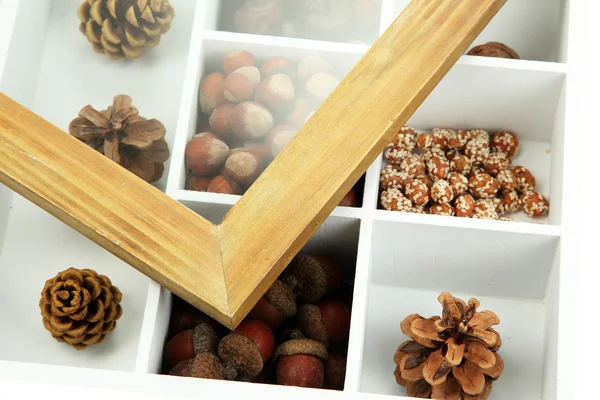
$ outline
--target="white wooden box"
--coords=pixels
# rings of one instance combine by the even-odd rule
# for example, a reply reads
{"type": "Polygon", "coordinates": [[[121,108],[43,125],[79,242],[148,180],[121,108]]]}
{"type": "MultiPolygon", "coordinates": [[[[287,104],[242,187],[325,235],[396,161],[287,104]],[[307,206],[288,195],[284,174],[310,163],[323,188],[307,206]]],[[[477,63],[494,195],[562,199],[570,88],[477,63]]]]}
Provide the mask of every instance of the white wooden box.
{"type": "MultiPolygon", "coordinates": [[[[510,0],[474,44],[493,40],[507,43],[518,51],[522,60],[512,60],[463,56],[408,122],[418,128],[450,127],[516,131],[522,143],[518,162],[532,169],[539,181],[539,190],[549,198],[552,210],[546,219],[533,221],[524,217],[514,222],[490,221],[390,212],[377,209],[381,157],[367,171],[361,208],[337,207],[306,248],[336,254],[356,279],[346,382],[344,393],[267,385],[158,376],[171,305],[170,293],[31,203],[3,187],[0,191],[0,391],[3,381],[62,385],[122,391],[132,397],[136,394],[229,399],[234,396],[341,397],[402,398],[406,391],[394,382],[392,354],[404,338],[398,323],[411,312],[434,315],[441,311],[435,297],[444,290],[464,298],[475,297],[500,316],[505,372],[495,384],[490,400],[565,399],[574,376],[559,366],[570,357],[568,343],[573,334],[564,324],[570,320],[565,310],[575,304],[573,290],[562,290],[575,271],[567,260],[574,259],[567,227],[569,210],[584,205],[568,188],[569,178],[579,170],[581,131],[570,128],[569,69],[570,17],[577,2],[565,0],[510,0]],[[106,342],[79,353],[55,342],[42,327],[37,301],[45,280],[67,267],[92,268],[111,277],[124,294],[124,316],[106,342]]],[[[244,48],[260,59],[280,55],[297,61],[312,53],[331,60],[341,78],[366,51],[369,45],[234,33],[218,30],[219,0],[171,0],[177,17],[159,45],[134,62],[112,61],[95,53],[77,29],[77,0],[0,0],[0,90],[65,130],[83,105],[105,107],[115,94],[128,93],[143,115],[157,118],[164,123],[172,154],[158,187],[204,217],[218,223],[240,196],[185,191],[184,147],[196,130],[198,84],[205,74],[226,52],[244,48]]],[[[379,33],[383,32],[408,1],[382,0],[379,33]]]]}

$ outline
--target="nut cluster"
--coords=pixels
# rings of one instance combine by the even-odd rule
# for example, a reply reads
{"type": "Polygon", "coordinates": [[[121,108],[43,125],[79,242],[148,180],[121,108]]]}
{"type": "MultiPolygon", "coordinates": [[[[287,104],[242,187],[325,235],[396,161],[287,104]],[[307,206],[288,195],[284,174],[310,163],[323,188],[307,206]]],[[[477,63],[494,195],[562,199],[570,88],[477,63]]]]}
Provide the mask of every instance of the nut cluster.
{"type": "MultiPolygon", "coordinates": [[[[325,59],[315,55],[304,58],[297,64],[284,57],[274,57],[259,61],[249,52],[241,50],[228,53],[223,59],[221,70],[206,75],[200,84],[198,98],[200,114],[199,133],[193,136],[186,146],[185,155],[187,170],[186,189],[191,190],[240,195],[254,182],[266,167],[285,147],[293,138],[309,117],[339,83],[332,65],[325,59]]],[[[339,205],[359,206],[357,189],[353,188],[339,205]]]]}
{"type": "Polygon", "coordinates": [[[396,135],[383,154],[388,164],[383,168],[380,178],[380,205],[386,210],[494,220],[511,220],[504,215],[521,210],[530,217],[541,217],[549,212],[549,203],[542,194],[536,191],[536,180],[532,172],[523,166],[512,166],[512,161],[519,149],[519,140],[513,133],[501,131],[491,136],[487,131],[480,129],[470,130],[434,129],[430,132],[417,133],[412,127],[404,126],[396,135]]]}
{"type": "Polygon", "coordinates": [[[246,381],[284,385],[342,390],[344,386],[347,344],[349,335],[351,299],[347,300],[344,289],[348,286],[343,282],[340,267],[327,256],[298,254],[234,332],[228,331],[207,316],[183,301],[178,299],[174,305],[170,323],[170,339],[165,348],[165,369],[172,375],[211,379],[246,381]]]}

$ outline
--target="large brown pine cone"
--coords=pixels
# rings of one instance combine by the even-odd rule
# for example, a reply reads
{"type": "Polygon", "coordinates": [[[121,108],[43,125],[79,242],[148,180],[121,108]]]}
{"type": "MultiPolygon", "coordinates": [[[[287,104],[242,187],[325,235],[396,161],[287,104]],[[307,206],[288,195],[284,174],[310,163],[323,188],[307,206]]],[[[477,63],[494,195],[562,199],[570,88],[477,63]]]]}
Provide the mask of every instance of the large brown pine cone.
{"type": "Polygon", "coordinates": [[[393,357],[397,366],[394,373],[397,383],[407,388],[409,397],[455,400],[486,400],[491,393],[493,381],[500,376],[504,368],[504,362],[497,352],[502,344],[499,334],[491,326],[501,323],[498,317],[491,311],[476,312],[480,302],[473,298],[467,303],[444,291],[438,298],[443,307],[442,317],[433,317],[426,319],[417,314],[413,314],[405,318],[401,325],[401,331],[412,339],[401,344],[393,357]]]}
{"type": "Polygon", "coordinates": [[[174,17],[174,10],[167,0],[86,0],[78,7],[78,16],[81,22],[79,28],[92,44],[95,51],[99,53],[104,53],[112,59],[126,58],[133,59],[141,56],[145,48],[154,47],[158,45],[161,35],[167,32],[174,17]]]}
{"type": "Polygon", "coordinates": [[[44,326],[57,341],[66,343],[75,349],[80,350],[103,341],[108,333],[114,330],[116,326],[116,321],[122,316],[122,308],[120,304],[122,295],[118,288],[112,284],[109,278],[90,269],[81,269],[69,268],[46,281],[39,304],[41,311],[44,326]]]}

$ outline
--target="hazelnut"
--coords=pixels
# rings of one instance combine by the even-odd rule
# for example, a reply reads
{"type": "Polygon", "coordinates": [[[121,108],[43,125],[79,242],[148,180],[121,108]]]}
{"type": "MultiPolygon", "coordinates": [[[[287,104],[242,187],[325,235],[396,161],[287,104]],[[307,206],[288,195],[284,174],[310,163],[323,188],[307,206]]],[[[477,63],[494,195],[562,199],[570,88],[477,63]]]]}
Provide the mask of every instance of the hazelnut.
{"type": "Polygon", "coordinates": [[[294,99],[287,117],[287,123],[296,126],[302,126],[305,122],[311,110],[311,107],[308,99],[303,97],[294,99]]]}
{"type": "Polygon", "coordinates": [[[202,353],[209,353],[216,354],[217,345],[219,340],[214,330],[210,324],[206,323],[202,323],[191,329],[183,331],[175,335],[167,344],[165,348],[165,359],[167,368],[170,369],[182,361],[189,360],[202,353]]]}
{"type": "Polygon", "coordinates": [[[355,187],[352,187],[350,190],[339,203],[338,206],[351,207],[358,207],[359,205],[358,193],[355,187]]]}
{"type": "Polygon", "coordinates": [[[410,151],[394,145],[393,143],[388,144],[384,153],[384,157],[390,164],[395,165],[400,165],[403,159],[410,157],[412,154],[410,151]]]}
{"type": "Polygon", "coordinates": [[[433,156],[428,162],[427,160],[428,175],[433,181],[446,179],[450,169],[450,164],[448,160],[444,156],[444,158],[437,156],[433,156]]]}
{"type": "Polygon", "coordinates": [[[413,205],[422,206],[428,203],[429,199],[429,190],[427,186],[424,182],[415,179],[408,183],[405,187],[405,194],[409,201],[410,200],[413,205]]]}
{"type": "Polygon", "coordinates": [[[220,359],[215,355],[211,353],[204,353],[196,356],[192,359],[183,361],[179,363],[170,370],[169,375],[199,378],[221,380],[223,379],[223,375],[224,369],[220,359]]]}
{"type": "Polygon", "coordinates": [[[427,186],[428,190],[429,191],[433,185],[434,181],[431,179],[426,175],[419,175],[421,176],[417,176],[415,179],[420,181],[424,183],[427,186]]]}
{"type": "Polygon", "coordinates": [[[380,200],[382,207],[386,210],[390,211],[411,212],[413,205],[411,201],[403,195],[401,191],[395,188],[391,188],[386,190],[381,193],[380,200]]]}
{"type": "Polygon", "coordinates": [[[346,367],[347,360],[345,356],[339,353],[330,353],[328,354],[328,358],[325,363],[324,378],[324,389],[343,390],[345,381],[346,367]]]}
{"type": "Polygon", "coordinates": [[[482,166],[488,158],[490,151],[488,142],[480,138],[476,139],[472,139],[468,141],[465,147],[465,155],[470,158],[471,163],[475,166],[482,166]]]}
{"type": "Polygon", "coordinates": [[[491,153],[487,159],[484,163],[484,168],[490,175],[495,176],[501,171],[506,170],[510,165],[510,161],[504,153],[500,152],[494,152],[496,153],[491,153]]]}
{"type": "Polygon", "coordinates": [[[518,193],[514,190],[504,190],[501,195],[500,213],[503,214],[518,211],[520,206],[518,193]]]}
{"type": "Polygon", "coordinates": [[[421,157],[417,155],[413,154],[406,158],[401,161],[400,166],[400,171],[405,172],[412,178],[421,175],[425,174],[425,164],[421,157]]]}
{"type": "Polygon", "coordinates": [[[271,329],[275,329],[279,327],[286,318],[290,318],[296,316],[297,307],[294,293],[288,285],[277,279],[258,302],[248,315],[250,318],[260,320],[267,324],[271,329]]]}
{"type": "Polygon", "coordinates": [[[443,180],[438,180],[434,182],[434,183],[430,191],[430,195],[432,200],[438,203],[443,204],[451,202],[453,199],[453,191],[451,185],[447,181],[443,180]]]}
{"type": "Polygon", "coordinates": [[[255,100],[262,103],[269,109],[275,111],[281,111],[290,109],[293,104],[295,93],[294,84],[288,75],[282,74],[277,74],[268,77],[261,82],[256,91],[255,100]]]}
{"type": "Polygon", "coordinates": [[[526,191],[520,195],[519,202],[520,206],[527,216],[532,217],[539,217],[544,215],[548,213],[549,209],[549,204],[548,202],[541,193],[534,191],[526,191]]]}
{"type": "Polygon", "coordinates": [[[232,110],[230,115],[229,122],[231,128],[236,137],[242,140],[253,139],[257,139],[266,136],[273,126],[273,117],[269,110],[260,103],[253,101],[249,101],[235,105],[232,110]]]}
{"type": "Polygon", "coordinates": [[[298,254],[290,263],[281,276],[281,278],[297,295],[300,300],[306,302],[313,303],[319,300],[324,296],[335,292],[340,288],[342,280],[341,269],[329,258],[322,255],[310,255],[298,254]]]}
{"type": "Polygon", "coordinates": [[[463,155],[459,155],[450,161],[450,170],[461,174],[466,175],[471,171],[472,164],[470,160],[467,156],[463,155]]]}
{"type": "Polygon", "coordinates": [[[242,195],[243,191],[239,184],[230,178],[222,175],[218,175],[212,179],[210,183],[208,188],[208,192],[217,193],[237,195],[242,195]]]}
{"type": "Polygon", "coordinates": [[[246,66],[237,69],[230,73],[226,78],[224,84],[224,95],[227,100],[233,102],[240,102],[252,99],[257,88],[261,82],[260,72],[255,66],[246,66]]]}
{"type": "Polygon", "coordinates": [[[395,146],[411,151],[415,148],[416,144],[417,138],[416,132],[411,128],[407,126],[403,126],[399,132],[394,136],[393,143],[395,146]]]}
{"type": "Polygon", "coordinates": [[[410,177],[407,173],[398,171],[391,166],[387,166],[393,168],[387,168],[382,171],[380,176],[380,180],[381,186],[385,189],[389,189],[393,188],[400,189],[402,188],[411,181],[410,177]]]}
{"type": "Polygon", "coordinates": [[[225,103],[215,109],[210,116],[209,120],[209,124],[211,128],[214,133],[222,136],[227,138],[231,134],[230,117],[233,108],[233,104],[229,103],[225,103]]]}
{"type": "Polygon", "coordinates": [[[495,57],[499,58],[520,59],[518,53],[508,46],[502,43],[498,42],[488,42],[484,44],[476,46],[470,49],[467,54],[474,56],[495,57]]]}
{"type": "Polygon", "coordinates": [[[250,185],[255,181],[262,171],[262,161],[257,155],[249,151],[239,151],[230,155],[227,159],[221,173],[226,176],[232,179],[236,182],[242,185],[250,185]]]}
{"type": "Polygon", "coordinates": [[[531,172],[531,171],[526,168],[522,166],[515,166],[512,171],[516,179],[517,185],[517,189],[521,192],[534,191],[536,187],[536,181],[535,177],[531,172]]]}
{"type": "Polygon", "coordinates": [[[330,74],[326,73],[317,73],[312,76],[307,80],[306,85],[306,92],[309,97],[315,100],[319,103],[323,102],[334,90],[338,86],[340,82],[337,78],[330,74]]]}
{"type": "Polygon", "coordinates": [[[298,323],[301,330],[308,338],[319,341],[327,346],[334,344],[342,344],[348,339],[350,327],[350,319],[351,315],[349,309],[340,301],[331,300],[321,302],[317,305],[305,304],[299,307],[298,312],[298,323]]]}
{"type": "Polygon", "coordinates": [[[207,177],[198,176],[192,173],[187,176],[185,186],[185,190],[197,191],[202,192],[207,192],[208,188],[211,178],[207,177]]]}
{"type": "Polygon", "coordinates": [[[310,55],[298,63],[297,70],[297,75],[298,79],[302,82],[306,82],[310,77],[318,73],[325,73],[332,74],[334,70],[333,66],[329,62],[323,58],[319,56],[314,55],[310,55]]]}
{"type": "Polygon", "coordinates": [[[452,189],[453,194],[455,198],[466,192],[468,189],[468,179],[463,175],[456,172],[451,172],[448,177],[448,181],[452,189]]]}
{"type": "Polygon", "coordinates": [[[261,35],[280,35],[284,20],[284,6],[282,0],[262,0],[260,1],[250,1],[238,2],[233,18],[233,22],[236,32],[245,33],[261,35]]]}
{"type": "Polygon", "coordinates": [[[474,212],[472,218],[479,219],[487,219],[498,220],[499,216],[496,210],[496,206],[492,199],[480,199],[475,201],[474,208],[474,212]]]}
{"type": "Polygon", "coordinates": [[[469,218],[473,215],[475,202],[474,198],[469,194],[464,194],[460,196],[455,200],[455,212],[456,216],[469,218]]]}
{"type": "Polygon", "coordinates": [[[223,68],[225,73],[229,74],[238,69],[244,67],[250,67],[254,66],[254,57],[251,53],[247,51],[242,50],[240,51],[234,51],[230,52],[224,57],[223,62],[223,68]]]}
{"type": "Polygon", "coordinates": [[[496,133],[492,138],[491,143],[493,151],[497,152],[501,152],[505,154],[509,159],[513,158],[518,150],[519,146],[519,141],[517,137],[513,134],[508,132],[501,131],[496,133]]]}
{"type": "Polygon", "coordinates": [[[446,158],[445,152],[438,148],[436,148],[432,147],[432,148],[425,149],[421,155],[421,156],[424,160],[426,162],[430,160],[435,156],[437,156],[444,159],[446,158]]]}
{"type": "Polygon", "coordinates": [[[274,349],[275,339],[273,333],[270,328],[265,322],[258,320],[243,320],[235,330],[235,332],[252,340],[257,346],[264,361],[268,361],[273,353],[274,349]]]}
{"type": "Polygon", "coordinates": [[[490,175],[486,173],[481,173],[471,177],[469,180],[469,189],[471,193],[476,198],[482,199],[494,197],[499,190],[499,186],[496,180],[490,175]]]}
{"type": "Polygon", "coordinates": [[[453,130],[449,129],[439,129],[437,128],[432,130],[433,143],[433,147],[438,148],[444,152],[450,149],[448,142],[449,138],[454,132],[453,130]]]}
{"type": "Polygon", "coordinates": [[[489,134],[486,130],[480,129],[473,129],[468,132],[470,136],[471,139],[478,140],[482,140],[488,143],[489,145],[490,139],[489,134]]]}
{"type": "Polygon", "coordinates": [[[268,144],[263,140],[249,140],[244,143],[242,148],[235,149],[230,152],[230,156],[233,152],[244,151],[248,151],[254,154],[262,161],[263,165],[269,163],[273,158],[268,144]]]}
{"type": "Polygon", "coordinates": [[[427,149],[432,147],[433,145],[433,135],[430,133],[420,133],[417,138],[417,147],[421,149],[427,149]]]}
{"type": "Polygon", "coordinates": [[[296,68],[293,62],[286,58],[277,56],[269,59],[264,62],[260,70],[263,77],[266,77],[279,74],[284,74],[288,76],[293,80],[296,75],[296,68]]]}
{"type": "Polygon", "coordinates": [[[277,383],[281,385],[317,388],[322,388],[324,383],[324,368],[323,361],[328,359],[328,355],[326,347],[320,342],[309,339],[291,339],[278,347],[275,352],[274,357],[276,364],[276,373],[277,383]]]}
{"type": "Polygon", "coordinates": [[[201,81],[198,94],[199,104],[202,112],[209,115],[219,106],[226,102],[224,95],[224,84],[225,78],[224,74],[216,72],[208,75],[201,81]]]}
{"type": "Polygon", "coordinates": [[[498,183],[501,190],[517,190],[518,186],[516,177],[512,170],[506,169],[507,170],[500,171],[496,177],[498,183]]]}
{"type": "Polygon", "coordinates": [[[216,173],[225,161],[229,151],[229,147],[216,136],[210,133],[204,133],[197,135],[186,144],[185,155],[186,164],[191,171],[199,176],[210,175],[216,173]]]}
{"type": "Polygon", "coordinates": [[[228,380],[237,380],[252,379],[259,375],[263,367],[263,357],[260,349],[256,343],[251,339],[236,332],[232,332],[223,338],[220,342],[218,348],[218,355],[222,362],[224,367],[223,376],[228,380]]]}
{"type": "Polygon", "coordinates": [[[449,135],[448,142],[449,147],[456,150],[462,150],[465,146],[471,136],[468,131],[464,130],[457,130],[459,131],[454,131],[449,135]]]}
{"type": "Polygon", "coordinates": [[[297,127],[290,125],[278,125],[273,128],[269,133],[266,140],[269,152],[272,157],[276,157],[287,145],[295,136],[297,132],[297,127]]]}
{"type": "Polygon", "coordinates": [[[449,216],[454,216],[454,209],[451,204],[446,203],[442,204],[436,203],[430,207],[430,214],[434,215],[449,216]]]}

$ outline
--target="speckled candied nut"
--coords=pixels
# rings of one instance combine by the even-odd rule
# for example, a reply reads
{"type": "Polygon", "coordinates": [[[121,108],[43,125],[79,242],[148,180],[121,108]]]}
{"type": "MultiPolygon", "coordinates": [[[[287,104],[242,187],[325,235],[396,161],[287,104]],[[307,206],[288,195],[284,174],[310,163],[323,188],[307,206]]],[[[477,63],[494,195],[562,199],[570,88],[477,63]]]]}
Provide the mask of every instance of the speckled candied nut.
{"type": "Polygon", "coordinates": [[[519,210],[520,206],[519,198],[518,193],[514,190],[504,190],[501,194],[500,201],[501,199],[500,208],[500,214],[503,214],[515,212],[519,210]]]}
{"type": "Polygon", "coordinates": [[[442,151],[446,151],[450,149],[448,142],[449,138],[454,131],[450,129],[444,129],[436,128],[432,130],[433,142],[433,147],[441,149],[442,151]]]}
{"type": "Polygon", "coordinates": [[[549,209],[549,204],[548,202],[541,193],[534,191],[526,191],[522,193],[519,199],[519,203],[522,210],[530,217],[539,217],[543,216],[548,213],[549,209]]]}
{"type": "Polygon", "coordinates": [[[454,132],[449,136],[448,143],[452,149],[461,150],[463,149],[468,141],[471,137],[468,131],[464,130],[459,130],[454,132]]]}
{"type": "Polygon", "coordinates": [[[438,148],[432,148],[434,147],[426,149],[422,152],[421,156],[425,162],[427,162],[433,158],[435,156],[437,156],[441,158],[446,158],[445,152],[438,148]]]}
{"type": "Polygon", "coordinates": [[[220,341],[218,349],[218,355],[224,366],[223,376],[228,380],[234,380],[245,377],[248,378],[254,378],[260,373],[263,367],[263,358],[256,343],[247,337],[234,332],[226,336],[220,341]]]}
{"type": "Polygon", "coordinates": [[[534,175],[526,168],[522,166],[515,166],[512,170],[517,182],[517,189],[519,192],[534,191],[536,188],[536,180],[534,175]]]}
{"type": "Polygon", "coordinates": [[[380,176],[380,183],[382,188],[387,189],[395,188],[398,189],[402,189],[412,178],[405,172],[401,172],[394,168],[389,169],[385,168],[382,172],[380,176]]]}
{"type": "Polygon", "coordinates": [[[474,166],[479,166],[483,165],[489,156],[490,152],[490,148],[488,142],[480,138],[471,138],[467,143],[465,147],[464,153],[471,161],[474,166]]]}
{"type": "Polygon", "coordinates": [[[471,179],[472,177],[486,173],[484,169],[480,167],[472,167],[471,171],[466,175],[467,179],[471,179]]]}
{"type": "Polygon", "coordinates": [[[492,199],[480,199],[475,201],[474,207],[474,211],[472,217],[476,219],[487,219],[498,220],[499,216],[496,210],[496,207],[492,199]]]}
{"type": "Polygon", "coordinates": [[[470,139],[480,139],[485,141],[488,143],[490,142],[490,138],[489,134],[486,130],[480,129],[475,129],[468,131],[468,133],[470,135],[470,139]]]}
{"type": "Polygon", "coordinates": [[[407,198],[411,201],[413,205],[418,206],[422,206],[426,204],[429,200],[429,189],[425,183],[415,179],[406,185],[404,189],[404,192],[407,198]]]}
{"type": "Polygon", "coordinates": [[[433,181],[446,179],[450,169],[450,165],[448,160],[444,157],[434,156],[427,162],[428,175],[433,181]]]}
{"type": "Polygon", "coordinates": [[[417,147],[421,149],[428,149],[432,147],[433,145],[433,135],[430,133],[424,132],[426,133],[422,133],[418,134],[417,139],[417,147]]]}
{"type": "Polygon", "coordinates": [[[496,133],[491,140],[492,150],[496,152],[502,152],[508,156],[509,160],[513,158],[518,150],[519,146],[519,141],[517,137],[513,134],[509,132],[502,131],[496,133]]]}
{"type": "Polygon", "coordinates": [[[499,186],[496,180],[490,175],[486,173],[482,173],[472,176],[469,180],[469,189],[472,195],[476,198],[480,199],[491,198],[495,196],[498,191],[499,186]]]}
{"type": "Polygon", "coordinates": [[[453,194],[455,198],[466,192],[468,189],[468,179],[463,175],[456,172],[451,172],[448,176],[448,181],[452,190],[453,194]]]}
{"type": "Polygon", "coordinates": [[[415,178],[415,179],[420,181],[424,183],[427,186],[428,190],[429,191],[433,185],[434,181],[426,175],[420,175],[415,178]]]}
{"type": "Polygon", "coordinates": [[[454,213],[454,209],[450,204],[446,203],[443,204],[435,203],[430,207],[430,214],[434,215],[449,216],[454,216],[455,212],[454,213]]]}
{"type": "Polygon", "coordinates": [[[389,144],[386,148],[384,155],[385,159],[392,165],[400,165],[403,159],[409,157],[412,153],[405,149],[398,147],[393,144],[389,144]]]}
{"type": "Polygon", "coordinates": [[[435,181],[430,191],[430,196],[432,200],[440,204],[448,203],[452,201],[454,196],[451,186],[447,181],[443,180],[435,181]]]}
{"type": "Polygon", "coordinates": [[[474,210],[475,201],[471,195],[467,194],[463,194],[456,199],[454,205],[455,203],[455,215],[459,217],[463,217],[468,218],[472,217],[474,210]]]}
{"type": "Polygon", "coordinates": [[[408,174],[412,178],[421,175],[425,173],[425,164],[422,158],[419,155],[413,154],[401,161],[399,170],[408,174]]]}
{"type": "Polygon", "coordinates": [[[453,149],[451,149],[446,152],[446,157],[449,162],[451,162],[456,158],[462,155],[460,151],[453,149]]]}
{"type": "Polygon", "coordinates": [[[410,212],[412,208],[412,202],[405,197],[400,190],[393,188],[383,191],[380,198],[382,207],[386,210],[391,211],[410,212]]]}
{"type": "Polygon", "coordinates": [[[417,140],[417,135],[415,131],[410,127],[405,126],[395,135],[392,143],[398,148],[404,149],[410,151],[411,151],[415,148],[417,140]]]}
{"type": "Polygon", "coordinates": [[[469,158],[465,155],[461,155],[457,157],[450,161],[450,170],[461,174],[466,175],[471,171],[472,164],[469,158]]]}
{"type": "Polygon", "coordinates": [[[427,211],[426,206],[422,206],[416,205],[415,207],[414,205],[410,212],[412,213],[421,214],[427,214],[427,211]]]}
{"type": "Polygon", "coordinates": [[[492,152],[484,163],[484,168],[486,172],[493,176],[495,176],[500,172],[510,167],[511,162],[505,154],[501,152],[492,152]]]}
{"type": "Polygon", "coordinates": [[[504,191],[507,190],[517,190],[518,186],[515,174],[510,169],[506,169],[501,171],[496,175],[496,179],[499,185],[500,189],[504,191]]]}

